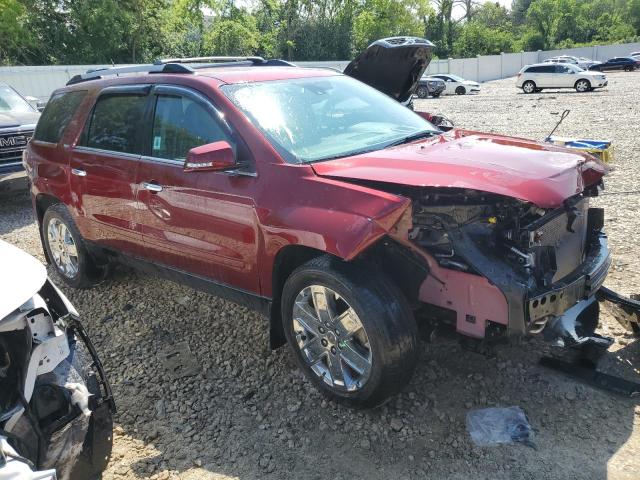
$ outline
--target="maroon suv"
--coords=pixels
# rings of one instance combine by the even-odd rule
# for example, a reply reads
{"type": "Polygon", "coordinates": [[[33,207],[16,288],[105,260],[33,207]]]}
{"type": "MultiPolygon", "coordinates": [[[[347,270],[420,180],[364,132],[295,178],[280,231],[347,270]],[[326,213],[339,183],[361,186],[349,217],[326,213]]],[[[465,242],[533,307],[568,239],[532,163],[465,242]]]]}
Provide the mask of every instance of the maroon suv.
{"type": "Polygon", "coordinates": [[[590,155],[528,140],[460,130],[445,133],[385,94],[336,71],[282,66],[255,58],[234,63],[191,66],[176,62],[92,72],[74,79],[52,95],[25,155],[35,211],[47,257],[68,284],[82,289],[102,280],[111,263],[121,261],[222,296],[264,312],[270,320],[272,347],[288,341],[299,365],[320,390],[355,405],[379,405],[407,382],[416,363],[419,343],[417,324],[426,320],[451,325],[462,335],[477,339],[493,339],[546,331],[557,342],[568,346],[589,342],[598,314],[594,294],[605,279],[610,263],[601,209],[589,208],[589,198],[596,195],[606,168],[590,155]]]}

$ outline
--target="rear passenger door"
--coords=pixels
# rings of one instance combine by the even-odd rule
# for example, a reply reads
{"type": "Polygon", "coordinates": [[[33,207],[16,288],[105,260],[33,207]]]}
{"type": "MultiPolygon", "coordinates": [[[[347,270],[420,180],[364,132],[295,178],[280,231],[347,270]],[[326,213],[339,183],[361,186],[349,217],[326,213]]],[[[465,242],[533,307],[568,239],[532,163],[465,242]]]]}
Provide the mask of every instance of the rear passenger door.
{"type": "Polygon", "coordinates": [[[70,160],[71,174],[70,179],[71,191],[75,193],[75,207],[79,213],[78,225],[83,237],[98,244],[131,254],[140,254],[143,247],[141,231],[138,227],[136,203],[137,191],[136,177],[142,148],[142,123],[151,85],[109,86],[101,91],[87,120],[79,142],[72,151],[70,160]]]}
{"type": "Polygon", "coordinates": [[[251,292],[259,292],[257,265],[258,223],[252,195],[256,180],[255,175],[245,170],[243,176],[236,173],[209,171],[185,171],[185,160],[189,149],[219,141],[227,141],[244,164],[250,164],[251,160],[242,142],[231,130],[220,113],[206,96],[185,87],[159,85],[152,91],[147,148],[138,172],[139,196],[139,220],[142,225],[146,254],[150,260],[196,276],[212,279],[217,283],[229,285],[251,292]]]}

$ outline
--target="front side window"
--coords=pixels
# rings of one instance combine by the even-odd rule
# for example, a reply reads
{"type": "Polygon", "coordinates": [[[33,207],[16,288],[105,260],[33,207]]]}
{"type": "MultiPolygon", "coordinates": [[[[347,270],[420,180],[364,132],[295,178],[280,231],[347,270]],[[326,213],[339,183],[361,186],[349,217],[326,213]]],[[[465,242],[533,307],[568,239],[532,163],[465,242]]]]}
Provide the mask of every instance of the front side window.
{"type": "Polygon", "coordinates": [[[71,91],[69,92],[63,92],[53,95],[49,101],[38,122],[34,135],[34,140],[42,141],[52,143],[58,143],[75,112],[85,96],[87,91],[71,91]]]}
{"type": "Polygon", "coordinates": [[[86,146],[99,149],[117,152],[137,154],[141,154],[140,130],[139,125],[144,113],[145,104],[147,97],[143,95],[125,94],[102,95],[96,103],[92,116],[89,121],[86,137],[86,146]]]}
{"type": "Polygon", "coordinates": [[[214,117],[211,111],[201,104],[187,97],[168,95],[158,95],[156,102],[152,139],[152,156],[159,158],[184,161],[190,149],[203,145],[223,140],[230,141],[227,135],[220,124],[214,117]]]}
{"type": "Polygon", "coordinates": [[[408,137],[420,134],[427,135],[441,133],[433,125],[396,101],[363,83],[346,76],[338,75],[324,77],[306,78],[225,85],[221,88],[225,94],[265,136],[288,163],[306,163],[353,155],[383,149],[408,137]]]}

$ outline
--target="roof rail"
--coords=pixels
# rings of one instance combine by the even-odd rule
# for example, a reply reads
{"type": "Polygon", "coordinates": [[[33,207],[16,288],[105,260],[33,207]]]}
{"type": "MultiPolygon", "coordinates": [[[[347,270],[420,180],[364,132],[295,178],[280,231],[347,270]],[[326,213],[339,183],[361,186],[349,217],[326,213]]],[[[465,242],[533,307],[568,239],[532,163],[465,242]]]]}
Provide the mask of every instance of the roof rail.
{"type": "Polygon", "coordinates": [[[157,60],[156,63],[175,63],[182,64],[195,63],[199,64],[192,67],[194,69],[198,69],[233,66],[291,66],[295,67],[296,65],[287,61],[279,59],[270,59],[266,60],[262,57],[258,56],[210,56],[206,57],[174,58],[157,60]]]}
{"type": "Polygon", "coordinates": [[[90,70],[83,74],[76,75],[69,80],[66,85],[71,85],[90,80],[99,79],[108,76],[132,73],[186,73],[193,74],[194,70],[188,66],[175,63],[153,63],[155,64],[137,65],[105,68],[90,70]]]}
{"type": "Polygon", "coordinates": [[[276,59],[272,59],[266,60],[259,56],[243,57],[215,56],[213,57],[201,57],[177,58],[157,60],[152,64],[133,65],[118,67],[107,67],[93,70],[89,70],[83,74],[76,75],[69,80],[66,85],[71,85],[108,76],[116,76],[121,74],[134,73],[174,73],[191,74],[195,73],[195,69],[231,66],[297,66],[284,60],[276,59]],[[200,64],[192,67],[186,64],[196,63],[200,64]]]}
{"type": "Polygon", "coordinates": [[[170,63],[204,63],[227,62],[231,62],[250,61],[254,63],[262,63],[266,61],[263,58],[258,56],[206,56],[204,57],[171,58],[156,61],[155,63],[165,64],[170,63]]]}

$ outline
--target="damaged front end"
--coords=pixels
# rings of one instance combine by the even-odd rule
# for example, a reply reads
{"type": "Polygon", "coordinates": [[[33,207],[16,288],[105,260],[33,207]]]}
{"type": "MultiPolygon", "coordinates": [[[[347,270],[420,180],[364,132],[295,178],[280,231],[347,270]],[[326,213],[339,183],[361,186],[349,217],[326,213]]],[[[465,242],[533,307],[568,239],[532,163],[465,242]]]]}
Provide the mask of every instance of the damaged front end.
{"type": "Polygon", "coordinates": [[[105,467],[111,452],[112,438],[112,413],[115,409],[111,390],[95,350],[70,303],[48,279],[38,292],[0,320],[0,461],[0,478],[87,479],[96,477],[105,467]]]}
{"type": "Polygon", "coordinates": [[[589,207],[590,197],[597,195],[598,189],[595,185],[567,199],[558,208],[540,208],[532,203],[496,194],[463,189],[426,187],[402,192],[413,200],[412,227],[408,235],[409,245],[422,256],[428,267],[428,273],[419,290],[418,299],[439,318],[451,319],[459,333],[480,339],[539,333],[545,330],[545,335],[557,345],[572,346],[592,342],[605,346],[606,341],[594,333],[598,317],[598,305],[593,298],[606,277],[611,261],[603,226],[603,209],[589,207]]]}

